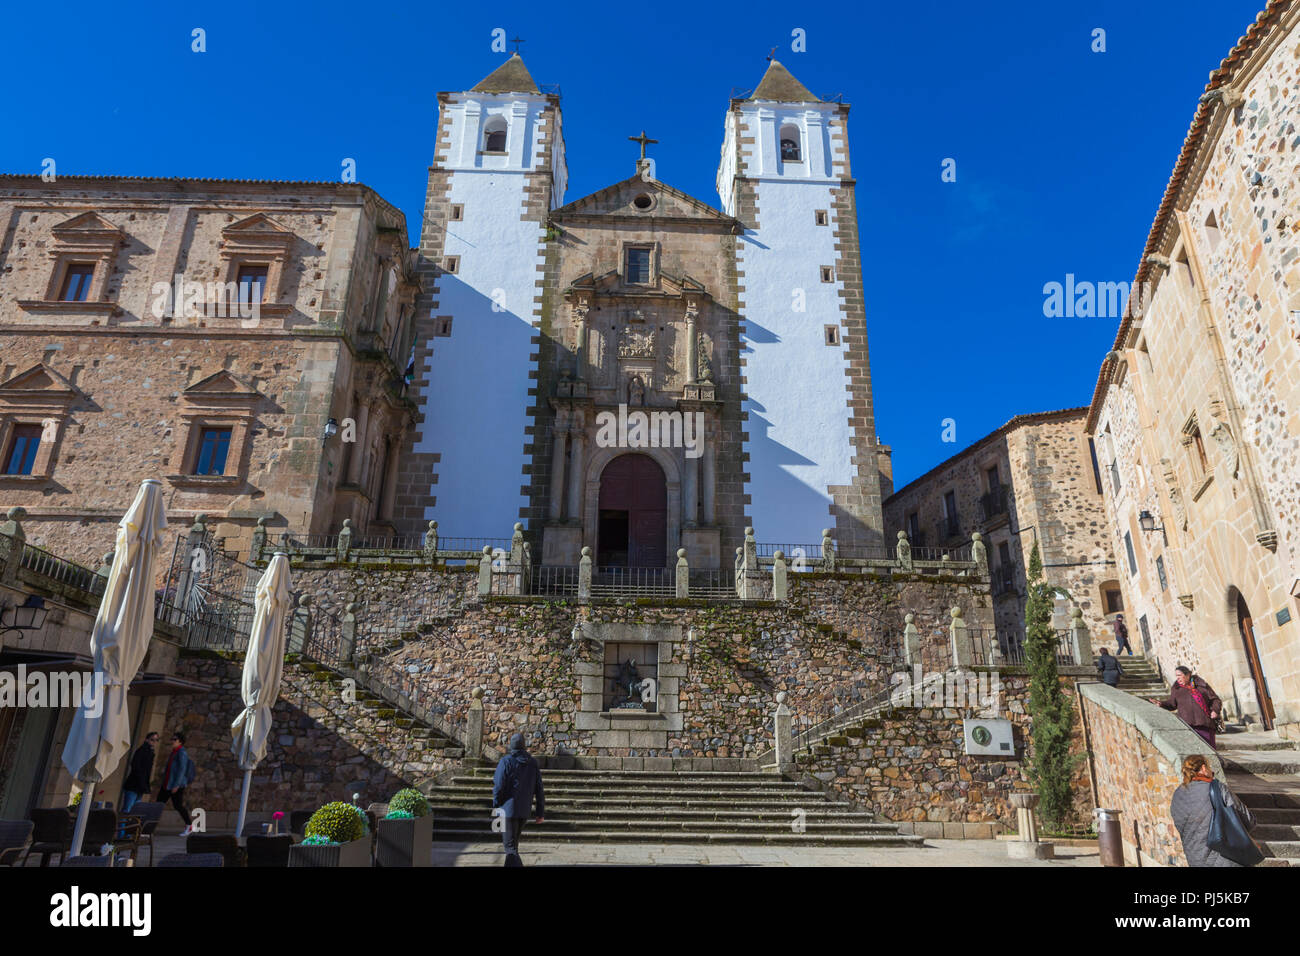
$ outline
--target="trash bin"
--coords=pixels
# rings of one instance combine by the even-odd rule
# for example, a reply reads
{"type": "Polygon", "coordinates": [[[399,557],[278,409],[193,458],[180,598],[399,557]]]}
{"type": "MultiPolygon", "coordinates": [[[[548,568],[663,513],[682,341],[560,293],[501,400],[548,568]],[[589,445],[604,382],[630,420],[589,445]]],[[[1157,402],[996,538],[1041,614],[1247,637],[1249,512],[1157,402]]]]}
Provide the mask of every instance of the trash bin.
{"type": "Polygon", "coordinates": [[[1125,866],[1119,817],[1122,812],[1114,809],[1097,808],[1094,812],[1097,823],[1100,862],[1102,866],[1121,867],[1125,866]]]}

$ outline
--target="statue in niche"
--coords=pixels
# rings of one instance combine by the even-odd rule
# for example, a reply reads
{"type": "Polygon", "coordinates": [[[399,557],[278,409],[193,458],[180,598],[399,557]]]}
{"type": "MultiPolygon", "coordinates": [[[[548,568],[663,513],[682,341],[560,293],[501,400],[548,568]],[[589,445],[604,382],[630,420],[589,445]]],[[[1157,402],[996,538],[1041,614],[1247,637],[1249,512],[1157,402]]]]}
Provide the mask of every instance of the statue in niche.
{"type": "Polygon", "coordinates": [[[710,355],[711,349],[711,344],[707,333],[702,332],[698,334],[697,345],[697,361],[699,382],[712,384],[712,367],[710,355]]]}
{"type": "Polygon", "coordinates": [[[643,708],[641,693],[643,682],[636,664],[632,659],[628,658],[620,667],[619,675],[614,681],[615,693],[611,707],[616,708],[643,708]]]}
{"type": "Polygon", "coordinates": [[[629,406],[643,406],[645,403],[645,387],[642,379],[639,375],[635,375],[629,380],[628,389],[628,402],[629,406]]]}

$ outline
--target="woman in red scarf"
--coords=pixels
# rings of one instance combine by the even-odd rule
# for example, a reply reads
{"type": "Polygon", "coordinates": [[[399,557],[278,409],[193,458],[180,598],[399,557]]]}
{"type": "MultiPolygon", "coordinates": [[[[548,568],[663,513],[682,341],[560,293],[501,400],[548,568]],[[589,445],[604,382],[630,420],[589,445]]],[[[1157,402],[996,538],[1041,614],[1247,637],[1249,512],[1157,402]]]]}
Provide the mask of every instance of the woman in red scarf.
{"type": "Polygon", "coordinates": [[[1182,666],[1176,668],[1177,678],[1171,687],[1169,698],[1162,701],[1150,701],[1168,710],[1172,710],[1212,747],[1216,746],[1215,733],[1222,706],[1220,698],[1202,678],[1193,674],[1189,668],[1182,666]]]}

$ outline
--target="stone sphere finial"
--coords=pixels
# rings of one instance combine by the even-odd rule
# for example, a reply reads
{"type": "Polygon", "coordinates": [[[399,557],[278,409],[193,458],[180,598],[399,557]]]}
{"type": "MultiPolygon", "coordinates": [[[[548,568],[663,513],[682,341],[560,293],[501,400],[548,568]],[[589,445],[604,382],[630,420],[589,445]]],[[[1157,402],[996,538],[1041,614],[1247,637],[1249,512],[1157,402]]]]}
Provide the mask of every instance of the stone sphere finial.
{"type": "Polygon", "coordinates": [[[1080,606],[1075,606],[1072,611],[1072,618],[1081,622],[1083,617],[1083,612],[1080,606]]]}
{"type": "Polygon", "coordinates": [[[685,548],[679,548],[677,551],[677,558],[685,558],[687,553],[685,548]]]}
{"type": "Polygon", "coordinates": [[[431,530],[436,530],[438,526],[438,522],[435,520],[429,520],[427,527],[431,530]]]}
{"type": "Polygon", "coordinates": [[[823,538],[829,537],[833,534],[830,529],[822,529],[821,533],[823,538]]]}
{"type": "Polygon", "coordinates": [[[776,550],[773,555],[774,559],[779,560],[784,560],[784,554],[782,550],[776,550]]]}
{"type": "Polygon", "coordinates": [[[905,624],[912,624],[914,621],[914,614],[910,612],[905,615],[905,624]]]}
{"type": "Polygon", "coordinates": [[[490,558],[492,551],[491,546],[485,545],[482,550],[483,555],[490,558]]]}
{"type": "Polygon", "coordinates": [[[354,614],[358,608],[357,603],[353,602],[346,603],[345,610],[347,613],[354,614]]]}
{"type": "Polygon", "coordinates": [[[754,535],[754,531],[753,527],[746,527],[744,532],[747,538],[754,535]]]}
{"type": "Polygon", "coordinates": [[[906,539],[906,532],[903,530],[899,530],[897,533],[897,537],[900,541],[906,539]]]}
{"type": "Polygon", "coordinates": [[[265,527],[268,518],[264,515],[261,516],[259,516],[256,522],[257,526],[261,527],[265,527]]]}
{"type": "Polygon", "coordinates": [[[471,692],[472,697],[477,700],[481,699],[484,695],[484,689],[480,686],[474,688],[471,692]]]}
{"type": "Polygon", "coordinates": [[[350,517],[344,519],[342,525],[344,530],[351,530],[352,523],[352,519],[350,517]]]}
{"type": "Polygon", "coordinates": [[[21,506],[15,506],[8,509],[7,516],[9,520],[20,521],[26,518],[28,514],[27,509],[21,506]]]}
{"type": "Polygon", "coordinates": [[[778,704],[784,704],[788,697],[787,693],[784,691],[780,691],[776,694],[775,698],[778,704]]]}
{"type": "Polygon", "coordinates": [[[975,541],[979,541],[982,537],[980,532],[976,531],[972,533],[972,539],[975,541]]]}
{"type": "Polygon", "coordinates": [[[953,619],[958,619],[961,615],[961,610],[958,606],[953,606],[950,610],[950,614],[953,619]]]}
{"type": "Polygon", "coordinates": [[[520,522],[516,522],[513,527],[514,531],[523,531],[523,524],[520,522]]]}
{"type": "Polygon", "coordinates": [[[592,553],[592,549],[588,546],[583,546],[581,550],[581,555],[589,557],[592,553]]]}
{"type": "Polygon", "coordinates": [[[312,599],[310,594],[304,593],[299,597],[299,606],[305,608],[311,604],[312,599]]]}

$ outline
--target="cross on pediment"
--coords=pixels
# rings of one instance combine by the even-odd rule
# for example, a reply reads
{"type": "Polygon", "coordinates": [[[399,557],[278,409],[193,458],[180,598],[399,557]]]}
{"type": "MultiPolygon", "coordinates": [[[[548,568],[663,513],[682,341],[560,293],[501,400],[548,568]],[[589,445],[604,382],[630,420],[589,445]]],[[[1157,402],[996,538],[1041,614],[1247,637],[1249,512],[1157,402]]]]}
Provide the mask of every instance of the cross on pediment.
{"type": "Polygon", "coordinates": [[[638,142],[640,145],[640,160],[646,160],[646,146],[649,144],[656,144],[660,141],[648,137],[643,129],[639,136],[628,137],[628,141],[638,142]]]}

